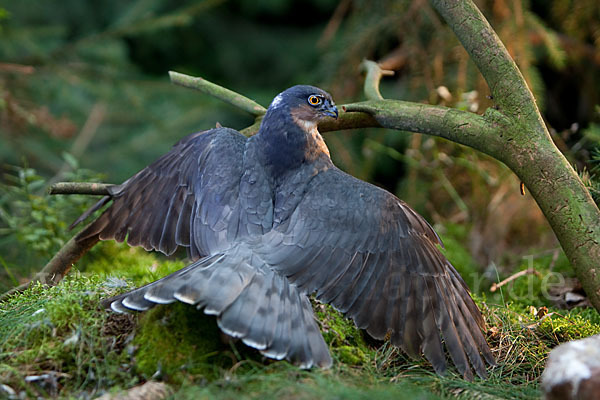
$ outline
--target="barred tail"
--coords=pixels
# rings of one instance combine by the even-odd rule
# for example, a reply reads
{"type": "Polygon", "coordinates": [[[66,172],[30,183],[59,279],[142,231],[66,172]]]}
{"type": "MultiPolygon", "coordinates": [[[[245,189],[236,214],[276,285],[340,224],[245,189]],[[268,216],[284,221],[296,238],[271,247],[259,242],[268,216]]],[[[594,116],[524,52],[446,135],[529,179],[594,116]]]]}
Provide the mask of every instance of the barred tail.
{"type": "Polygon", "coordinates": [[[157,281],[127,293],[105,300],[105,305],[118,312],[131,310],[144,311],[158,304],[168,304],[177,300],[196,306],[207,314],[216,315],[219,328],[228,335],[241,339],[245,344],[261,351],[265,356],[277,359],[286,359],[304,368],[309,368],[313,366],[329,367],[332,363],[328,348],[317,326],[309,299],[284,277],[271,269],[257,257],[246,251],[234,251],[205,258],[157,281]]]}

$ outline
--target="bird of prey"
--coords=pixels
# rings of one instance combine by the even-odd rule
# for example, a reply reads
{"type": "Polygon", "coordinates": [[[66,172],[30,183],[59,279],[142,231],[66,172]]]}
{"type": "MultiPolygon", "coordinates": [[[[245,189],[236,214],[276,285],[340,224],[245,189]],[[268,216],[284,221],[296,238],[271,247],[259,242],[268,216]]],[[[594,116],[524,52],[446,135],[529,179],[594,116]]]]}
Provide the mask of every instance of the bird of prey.
{"type": "Polygon", "coordinates": [[[78,236],[81,240],[98,234],[101,240],[113,239],[171,255],[180,246],[187,248],[192,264],[159,280],[108,300],[113,311],[146,310],[156,305],[182,301],[215,316],[221,331],[275,359],[286,359],[305,368],[331,366],[332,360],[314,317],[308,295],[335,307],[376,339],[387,339],[413,357],[424,354],[438,374],[446,372],[446,350],[459,372],[467,379],[473,378],[471,366],[480,377],[486,377],[485,361],[493,365],[494,359],[482,333],[484,321],[463,280],[437,247],[442,242],[429,224],[409,206],[389,192],[344,173],[333,164],[327,147],[316,126],[322,118],[338,118],[338,111],[330,95],[317,87],[301,85],[290,88],[276,96],[267,110],[257,134],[249,138],[232,129],[222,127],[186,136],[164,155],[119,186],[89,211],[97,210],[112,199],[112,204],[78,236]]]}

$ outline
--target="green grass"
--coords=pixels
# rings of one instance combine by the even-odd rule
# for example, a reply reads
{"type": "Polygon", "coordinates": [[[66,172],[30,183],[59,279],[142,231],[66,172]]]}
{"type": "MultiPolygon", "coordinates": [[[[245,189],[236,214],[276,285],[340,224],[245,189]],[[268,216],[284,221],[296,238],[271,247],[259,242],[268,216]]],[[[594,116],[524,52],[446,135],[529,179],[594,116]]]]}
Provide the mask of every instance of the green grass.
{"type": "Polygon", "coordinates": [[[0,380],[17,391],[23,391],[28,397],[53,396],[64,393],[75,395],[85,392],[93,393],[106,387],[117,386],[127,387],[138,383],[138,377],[131,373],[132,365],[124,344],[134,325],[134,318],[115,315],[99,308],[99,299],[112,294],[113,290],[106,286],[99,276],[84,276],[73,274],[56,287],[46,288],[38,285],[17,296],[13,297],[0,305],[0,380]],[[31,381],[36,376],[40,378],[31,381]]]}
{"type": "MultiPolygon", "coordinates": [[[[511,289],[493,294],[478,294],[476,299],[488,323],[487,337],[499,365],[491,370],[489,380],[465,381],[451,368],[445,377],[436,376],[425,359],[412,360],[391,345],[369,339],[348,320],[329,306],[314,302],[314,306],[324,335],[335,361],[332,369],[303,371],[287,363],[268,360],[240,342],[230,343],[222,339],[214,318],[184,304],[159,306],[148,312],[135,315],[116,314],[99,308],[99,300],[154,280],[181,267],[184,263],[108,241],[99,245],[85,257],[79,266],[85,266],[85,273],[74,272],[55,288],[36,286],[0,304],[0,381],[28,397],[83,397],[129,388],[150,379],[165,381],[174,391],[174,398],[268,399],[275,398],[314,399],[389,399],[502,398],[537,399],[540,395],[538,383],[548,352],[560,342],[600,333],[600,315],[593,309],[557,310],[540,293],[551,260],[543,258],[535,261],[541,276],[530,275],[516,280],[511,289]],[[542,307],[548,307],[546,314],[539,312],[542,307]]],[[[448,258],[470,268],[474,265],[459,245],[459,240],[446,240],[448,258]]]]}

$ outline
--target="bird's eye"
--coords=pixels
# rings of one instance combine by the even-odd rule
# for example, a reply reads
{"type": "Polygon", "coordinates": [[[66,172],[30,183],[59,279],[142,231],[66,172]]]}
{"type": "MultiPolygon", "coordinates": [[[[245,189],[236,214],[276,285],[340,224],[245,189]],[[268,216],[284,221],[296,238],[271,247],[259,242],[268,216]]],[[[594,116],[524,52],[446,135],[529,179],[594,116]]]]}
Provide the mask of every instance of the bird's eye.
{"type": "Polygon", "coordinates": [[[314,95],[310,95],[308,99],[309,104],[314,106],[319,105],[322,101],[322,99],[318,96],[314,95]]]}

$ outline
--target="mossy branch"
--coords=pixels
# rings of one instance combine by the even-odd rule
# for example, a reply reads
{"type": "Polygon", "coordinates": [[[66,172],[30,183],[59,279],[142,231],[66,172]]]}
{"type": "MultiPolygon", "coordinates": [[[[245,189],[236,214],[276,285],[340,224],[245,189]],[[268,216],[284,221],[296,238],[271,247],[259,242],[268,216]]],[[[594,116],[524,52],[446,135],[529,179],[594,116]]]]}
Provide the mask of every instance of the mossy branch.
{"type": "Polygon", "coordinates": [[[544,123],[534,97],[515,63],[493,29],[472,0],[430,0],[433,5],[446,21],[463,45],[487,81],[498,108],[494,120],[501,120],[504,126],[497,131],[504,145],[493,155],[512,169],[525,184],[540,207],[553,229],[588,297],[596,309],[600,311],[600,269],[597,264],[600,259],[600,211],[574,169],[554,144],[544,123]]]}
{"type": "Polygon", "coordinates": [[[221,100],[249,113],[255,116],[260,116],[266,113],[266,108],[252,100],[247,98],[242,95],[199,77],[194,77],[173,71],[169,71],[171,82],[189,88],[195,89],[221,100]]]}
{"type": "Polygon", "coordinates": [[[502,150],[502,143],[499,139],[498,131],[499,125],[490,123],[486,116],[482,116],[472,113],[451,108],[403,101],[386,99],[377,101],[368,101],[346,105],[346,109],[357,113],[367,113],[372,116],[379,126],[384,128],[428,134],[434,136],[438,136],[476,149],[493,156],[502,150]]]}

